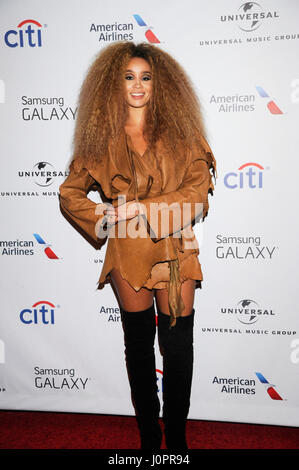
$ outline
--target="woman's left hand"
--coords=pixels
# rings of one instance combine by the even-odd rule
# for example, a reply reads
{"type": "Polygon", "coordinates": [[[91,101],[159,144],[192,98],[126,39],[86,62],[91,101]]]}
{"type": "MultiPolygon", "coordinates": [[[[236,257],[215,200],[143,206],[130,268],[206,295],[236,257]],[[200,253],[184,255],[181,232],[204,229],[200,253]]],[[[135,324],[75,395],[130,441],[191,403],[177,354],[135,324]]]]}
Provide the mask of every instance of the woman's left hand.
{"type": "Polygon", "coordinates": [[[138,206],[135,200],[131,201],[123,204],[115,208],[109,207],[105,212],[105,213],[108,217],[108,222],[109,224],[113,224],[119,221],[124,220],[128,220],[134,218],[137,214],[138,216],[139,209],[138,211],[138,206]]]}

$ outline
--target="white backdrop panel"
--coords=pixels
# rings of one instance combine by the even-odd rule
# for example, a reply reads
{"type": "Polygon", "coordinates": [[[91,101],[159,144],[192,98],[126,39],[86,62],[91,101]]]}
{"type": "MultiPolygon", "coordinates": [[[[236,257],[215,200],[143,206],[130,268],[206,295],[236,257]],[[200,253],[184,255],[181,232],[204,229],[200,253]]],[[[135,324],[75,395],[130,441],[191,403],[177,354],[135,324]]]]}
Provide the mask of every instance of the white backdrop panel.
{"type": "MultiPolygon", "coordinates": [[[[190,418],[299,426],[299,323],[295,299],[297,291],[298,231],[295,202],[297,198],[299,81],[298,60],[298,3],[294,0],[257,3],[215,0],[208,4],[203,1],[154,0],[150,3],[131,0],[126,2],[89,0],[87,9],[84,0],[24,1],[0,2],[1,28],[0,110],[2,167],[0,186],[2,227],[0,241],[2,274],[0,280],[2,303],[0,322],[0,408],[6,409],[48,410],[133,415],[124,357],[123,335],[117,302],[109,284],[101,291],[95,290],[107,249],[95,250],[64,218],[59,211],[58,189],[67,174],[79,89],[88,67],[100,49],[116,39],[111,30],[117,25],[127,25],[119,32],[135,42],[147,41],[146,31],[150,30],[160,41],[158,46],[169,52],[184,66],[194,85],[201,101],[209,141],[218,164],[218,178],[207,221],[196,226],[204,280],[195,297],[195,361],[190,418]],[[133,14],[139,14],[147,26],[139,26],[133,14]],[[45,170],[54,172],[49,180],[42,174],[45,170]],[[95,25],[101,25],[102,33],[96,30],[95,25]]],[[[162,359],[156,343],[157,372],[159,395],[162,401],[162,359]]],[[[100,201],[97,193],[89,193],[91,200],[100,201]]]]}

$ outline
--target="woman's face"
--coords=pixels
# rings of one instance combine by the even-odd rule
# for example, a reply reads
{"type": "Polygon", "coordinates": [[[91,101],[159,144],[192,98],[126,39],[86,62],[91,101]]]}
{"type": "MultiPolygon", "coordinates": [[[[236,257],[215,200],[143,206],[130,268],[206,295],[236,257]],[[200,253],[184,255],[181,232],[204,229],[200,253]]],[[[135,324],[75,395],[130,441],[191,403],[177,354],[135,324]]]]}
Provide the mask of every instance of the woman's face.
{"type": "Polygon", "coordinates": [[[151,68],[148,62],[142,58],[134,57],[129,62],[125,71],[124,83],[124,87],[125,99],[128,105],[135,108],[141,108],[147,105],[151,97],[152,91],[152,79],[151,68]]]}

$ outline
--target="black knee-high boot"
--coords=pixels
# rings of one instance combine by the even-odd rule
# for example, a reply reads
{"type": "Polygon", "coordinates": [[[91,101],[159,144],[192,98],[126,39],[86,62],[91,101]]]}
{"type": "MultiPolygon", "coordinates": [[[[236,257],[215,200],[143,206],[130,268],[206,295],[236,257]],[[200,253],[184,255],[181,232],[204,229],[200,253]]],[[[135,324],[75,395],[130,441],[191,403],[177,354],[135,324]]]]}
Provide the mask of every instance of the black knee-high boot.
{"type": "Polygon", "coordinates": [[[166,444],[167,449],[176,450],[188,450],[186,439],[186,422],[190,405],[190,399],[193,369],[193,337],[194,315],[195,312],[193,308],[191,314],[187,316],[177,318],[175,326],[170,329],[170,316],[158,311],[158,336],[163,362],[163,418],[166,444]]]}
{"type": "Polygon", "coordinates": [[[157,393],[158,392],[154,349],[154,345],[156,330],[156,320],[154,304],[146,310],[131,312],[121,309],[121,316],[124,333],[125,352],[129,381],[131,389],[133,404],[135,408],[137,422],[140,433],[141,443],[141,449],[160,449],[162,438],[162,433],[159,422],[160,402],[157,393]]]}

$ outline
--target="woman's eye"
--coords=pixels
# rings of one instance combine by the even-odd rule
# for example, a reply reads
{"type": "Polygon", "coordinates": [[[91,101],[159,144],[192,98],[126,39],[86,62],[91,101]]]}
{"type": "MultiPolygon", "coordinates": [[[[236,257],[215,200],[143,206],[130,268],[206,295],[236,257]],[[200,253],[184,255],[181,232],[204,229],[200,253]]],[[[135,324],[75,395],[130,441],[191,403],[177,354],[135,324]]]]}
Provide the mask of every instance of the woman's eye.
{"type": "MultiPolygon", "coordinates": [[[[125,78],[125,80],[134,80],[134,76],[130,75],[126,75],[125,78]]],[[[143,82],[144,81],[148,81],[151,80],[151,77],[149,76],[146,76],[142,77],[143,82]]]]}

